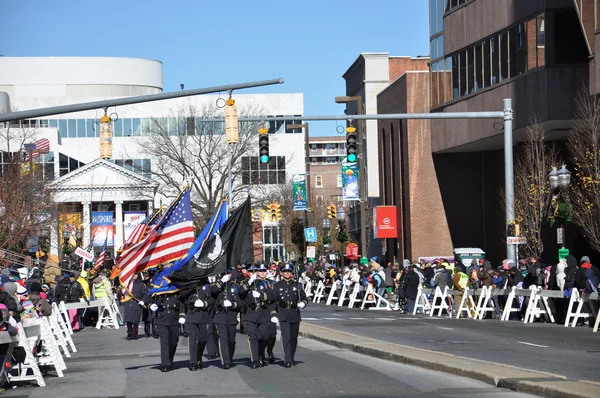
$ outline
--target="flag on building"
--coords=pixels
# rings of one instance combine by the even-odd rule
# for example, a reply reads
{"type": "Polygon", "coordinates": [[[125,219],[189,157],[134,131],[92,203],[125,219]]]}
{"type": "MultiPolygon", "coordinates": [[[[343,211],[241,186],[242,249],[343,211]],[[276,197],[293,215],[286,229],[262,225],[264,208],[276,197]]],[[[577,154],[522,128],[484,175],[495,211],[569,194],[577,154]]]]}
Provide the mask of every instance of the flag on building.
{"type": "Polygon", "coordinates": [[[152,284],[153,285],[149,292],[150,295],[171,293],[179,290],[178,286],[170,283],[170,278],[171,274],[185,266],[202,248],[207,241],[220,229],[227,219],[227,201],[222,201],[220,205],[194,243],[187,253],[186,256],[177,261],[170,267],[164,269],[159,273],[155,277],[152,284]]]}
{"type": "Polygon", "coordinates": [[[25,144],[24,149],[25,147],[26,154],[25,161],[29,161],[31,157],[35,158],[40,156],[40,154],[45,154],[49,152],[50,146],[50,142],[46,137],[37,141],[33,144],[25,144]]]}
{"type": "Polygon", "coordinates": [[[93,270],[96,272],[103,267],[106,259],[107,259],[106,252],[107,243],[107,239],[105,239],[105,241],[102,247],[101,253],[99,255],[94,265],[93,270]]]}
{"type": "Polygon", "coordinates": [[[182,194],[171,204],[157,224],[144,239],[125,250],[119,258],[117,266],[121,269],[119,275],[121,285],[130,290],[134,274],[159,265],[175,261],[184,256],[194,242],[194,233],[192,219],[190,196],[190,189],[186,188],[182,194]]]}
{"type": "Polygon", "coordinates": [[[253,262],[253,253],[250,202],[250,196],[243,205],[235,209],[219,231],[212,236],[203,246],[201,250],[195,255],[183,266],[169,277],[172,283],[183,289],[194,286],[207,276],[226,272],[228,266],[233,266],[239,262],[245,264],[253,262]]]}

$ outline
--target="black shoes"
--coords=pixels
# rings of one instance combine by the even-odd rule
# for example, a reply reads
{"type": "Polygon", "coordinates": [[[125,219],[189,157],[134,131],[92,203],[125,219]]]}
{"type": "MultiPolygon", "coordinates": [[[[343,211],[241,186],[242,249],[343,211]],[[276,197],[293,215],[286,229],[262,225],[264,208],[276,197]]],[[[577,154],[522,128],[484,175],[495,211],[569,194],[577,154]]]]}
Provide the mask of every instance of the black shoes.
{"type": "Polygon", "coordinates": [[[261,367],[260,362],[252,362],[251,366],[249,367],[252,369],[257,369],[261,367]]]}
{"type": "Polygon", "coordinates": [[[160,371],[163,372],[170,372],[168,371],[172,370],[172,366],[170,365],[168,366],[161,366],[160,371]]]}
{"type": "Polygon", "coordinates": [[[286,367],[284,368],[290,368],[292,367],[292,363],[290,362],[286,362],[284,366],[286,367]]]}
{"type": "Polygon", "coordinates": [[[271,365],[272,364],[275,362],[275,358],[272,354],[271,357],[270,355],[268,361],[271,365]]]}
{"type": "Polygon", "coordinates": [[[207,359],[212,360],[214,360],[220,358],[220,355],[218,354],[213,354],[215,355],[211,355],[207,356],[207,359]]]}
{"type": "Polygon", "coordinates": [[[148,338],[152,337],[152,334],[150,333],[145,333],[145,337],[148,338]]]}
{"type": "Polygon", "coordinates": [[[221,367],[224,369],[230,369],[230,365],[229,364],[225,364],[221,367]]]}
{"type": "Polygon", "coordinates": [[[193,364],[189,366],[189,370],[192,371],[196,371],[198,370],[198,366],[195,364],[193,364]]]}
{"type": "Polygon", "coordinates": [[[198,369],[203,369],[203,363],[202,361],[198,361],[196,365],[198,369]]]}

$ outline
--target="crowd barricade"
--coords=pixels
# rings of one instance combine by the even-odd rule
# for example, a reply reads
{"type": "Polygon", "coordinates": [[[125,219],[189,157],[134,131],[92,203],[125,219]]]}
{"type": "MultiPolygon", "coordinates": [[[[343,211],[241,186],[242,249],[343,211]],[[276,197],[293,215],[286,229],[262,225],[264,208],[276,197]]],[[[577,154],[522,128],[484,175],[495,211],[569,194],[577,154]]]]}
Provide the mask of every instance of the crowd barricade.
{"type": "Polygon", "coordinates": [[[348,300],[347,296],[348,292],[348,285],[344,283],[341,283],[342,289],[340,294],[338,300],[337,306],[341,307],[344,306],[346,300],[348,300]]]}
{"type": "Polygon", "coordinates": [[[580,318],[586,319],[598,314],[598,312],[595,307],[595,303],[598,299],[598,293],[581,293],[576,289],[572,289],[568,307],[567,314],[564,325],[566,327],[570,326],[575,327],[580,318]],[[583,312],[585,303],[587,303],[589,307],[589,311],[583,312]]]}
{"type": "Polygon", "coordinates": [[[550,305],[548,299],[551,298],[564,298],[564,292],[560,291],[544,290],[540,287],[532,286],[530,287],[531,293],[530,299],[525,314],[524,323],[533,323],[534,319],[542,315],[545,317],[546,321],[555,323],[555,319],[550,305]]]}
{"type": "Polygon", "coordinates": [[[364,293],[364,286],[357,282],[355,283],[354,283],[352,291],[350,295],[350,299],[349,301],[348,308],[352,308],[360,302],[362,301],[360,296],[364,293]]]}
{"type": "Polygon", "coordinates": [[[463,312],[467,313],[468,318],[475,318],[477,314],[476,307],[473,297],[475,294],[475,290],[468,287],[463,290],[461,301],[456,311],[456,319],[460,318],[463,312]]]}
{"type": "Polygon", "coordinates": [[[490,286],[486,289],[485,287],[481,289],[480,297],[478,303],[476,310],[476,315],[475,319],[482,320],[488,312],[496,313],[501,310],[499,306],[498,297],[501,296],[507,296],[511,290],[507,289],[500,289],[490,286]]]}
{"type": "Polygon", "coordinates": [[[324,298],[325,294],[325,284],[320,279],[319,281],[316,288],[313,299],[313,303],[318,303],[324,298]]]}
{"type": "Polygon", "coordinates": [[[71,303],[67,303],[61,302],[58,307],[61,313],[67,321],[68,326],[72,335],[72,327],[70,324],[68,310],[77,309],[81,309],[98,308],[98,320],[96,324],[96,329],[101,329],[102,327],[109,328],[119,329],[120,324],[122,324],[122,318],[115,301],[105,298],[100,298],[102,299],[93,300],[88,303],[81,299],[79,302],[71,303]]]}
{"type": "Polygon", "coordinates": [[[429,315],[430,317],[434,315],[437,310],[437,316],[442,316],[443,311],[447,310],[449,317],[452,317],[452,306],[453,300],[452,295],[454,291],[445,286],[443,290],[437,286],[434,291],[434,296],[431,301],[431,309],[429,315]]]}
{"type": "Polygon", "coordinates": [[[419,285],[412,314],[414,315],[420,310],[425,314],[431,313],[431,303],[428,297],[433,291],[433,289],[426,289],[419,285]]]}
{"type": "Polygon", "coordinates": [[[529,297],[531,294],[531,290],[527,289],[517,289],[516,287],[512,287],[509,292],[506,303],[502,312],[501,321],[508,321],[511,313],[516,312],[521,312],[522,300],[525,297],[529,297]]]}
{"type": "Polygon", "coordinates": [[[336,283],[332,283],[326,303],[326,305],[332,305],[333,301],[339,299],[339,296],[336,295],[339,289],[339,282],[334,282],[336,283]]]}
{"type": "MultiPolygon", "coordinates": [[[[41,323],[37,319],[33,319],[22,322],[18,327],[18,335],[13,337],[18,341],[18,345],[24,348],[26,354],[25,361],[20,364],[14,364],[13,368],[7,371],[7,378],[10,382],[21,381],[36,381],[39,387],[44,387],[46,384],[33,352],[29,339],[36,340],[41,336],[41,323]]],[[[62,369],[58,369],[59,378],[62,374],[62,369]]]]}
{"type": "Polygon", "coordinates": [[[307,298],[310,299],[313,295],[312,289],[313,287],[313,281],[310,279],[306,279],[304,285],[304,291],[305,293],[307,298]]]}

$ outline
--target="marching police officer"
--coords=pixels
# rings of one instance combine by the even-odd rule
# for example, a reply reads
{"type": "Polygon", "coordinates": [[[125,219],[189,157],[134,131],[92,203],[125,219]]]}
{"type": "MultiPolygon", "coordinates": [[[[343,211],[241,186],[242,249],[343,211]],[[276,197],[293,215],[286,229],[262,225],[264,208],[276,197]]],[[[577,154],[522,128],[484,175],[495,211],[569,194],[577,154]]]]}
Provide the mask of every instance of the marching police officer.
{"type": "MultiPolygon", "coordinates": [[[[143,309],[142,314],[142,320],[144,323],[144,333],[147,338],[151,337],[152,335],[156,333],[153,322],[154,313],[149,310],[148,306],[142,306],[143,309]]],[[[142,281],[148,291],[152,286],[152,282],[153,278],[148,271],[144,271],[143,276],[144,276],[142,281]]]]}
{"type": "Polygon", "coordinates": [[[265,278],[267,269],[264,264],[257,269],[253,266],[249,269],[253,272],[248,280],[244,281],[240,289],[240,296],[247,308],[244,318],[250,346],[251,360],[252,361],[251,368],[254,369],[267,365],[265,358],[265,351],[269,334],[270,317],[269,306],[269,302],[274,302],[275,296],[272,287],[265,278]]]}
{"type": "MultiPolygon", "coordinates": [[[[218,347],[218,336],[214,322],[215,309],[214,300],[213,298],[213,304],[209,312],[210,319],[207,326],[208,330],[207,335],[207,343],[206,347],[207,351],[207,359],[212,360],[220,358],[220,355],[218,347]]],[[[208,278],[210,288],[209,292],[212,291],[212,287],[217,283],[217,279],[215,275],[210,275],[208,278]]]]}
{"type": "Polygon", "coordinates": [[[160,371],[167,372],[173,369],[173,361],[179,338],[179,324],[185,324],[185,307],[180,298],[179,293],[170,293],[154,296],[154,303],[149,307],[155,314],[154,324],[155,323],[160,340],[161,358],[161,364],[160,371]]]}
{"type": "Polygon", "coordinates": [[[211,287],[211,294],[215,301],[216,310],[213,321],[216,326],[219,337],[219,346],[222,365],[223,369],[228,369],[231,367],[235,350],[235,344],[237,320],[237,316],[241,306],[239,302],[239,287],[235,282],[231,280],[231,276],[229,273],[221,277],[220,281],[211,287]]]}
{"type": "Polygon", "coordinates": [[[138,329],[141,316],[142,318],[143,308],[147,308],[145,304],[148,300],[148,290],[143,282],[139,278],[139,274],[135,273],[133,276],[133,281],[131,289],[131,294],[124,289],[121,301],[124,307],[124,314],[123,319],[127,326],[127,333],[126,340],[134,340],[138,338],[138,329]]]}
{"type": "Polygon", "coordinates": [[[208,330],[208,325],[212,320],[210,315],[214,302],[210,292],[210,285],[207,283],[196,288],[196,290],[189,294],[185,302],[187,312],[185,326],[189,336],[189,350],[190,360],[189,371],[195,371],[203,368],[202,357],[207,340],[208,330]]]}
{"type": "Polygon", "coordinates": [[[271,322],[280,324],[284,354],[285,367],[289,368],[294,365],[294,358],[296,350],[299,331],[299,325],[301,320],[300,309],[306,308],[307,300],[306,296],[300,284],[292,278],[292,267],[288,262],[281,267],[281,275],[282,279],[274,285],[273,289],[276,296],[276,311],[272,312],[271,322]]]}

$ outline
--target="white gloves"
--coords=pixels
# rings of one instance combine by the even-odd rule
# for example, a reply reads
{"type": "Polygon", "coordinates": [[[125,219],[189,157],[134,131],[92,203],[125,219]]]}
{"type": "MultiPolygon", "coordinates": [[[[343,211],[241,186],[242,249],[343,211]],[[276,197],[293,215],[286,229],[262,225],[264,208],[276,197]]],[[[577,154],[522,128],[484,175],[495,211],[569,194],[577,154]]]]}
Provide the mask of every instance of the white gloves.
{"type": "Polygon", "coordinates": [[[199,300],[195,300],[194,305],[195,307],[200,308],[204,307],[204,302],[202,300],[198,299],[199,300]]]}
{"type": "Polygon", "coordinates": [[[179,320],[179,324],[184,325],[186,321],[185,317],[180,317],[179,320]]]}
{"type": "Polygon", "coordinates": [[[306,304],[307,303],[302,302],[298,302],[298,308],[302,309],[305,308],[306,304]]]}
{"type": "Polygon", "coordinates": [[[224,300],[223,305],[223,306],[227,308],[232,306],[232,302],[229,300],[224,300]]]}
{"type": "Polygon", "coordinates": [[[138,303],[140,306],[144,306],[145,303],[143,301],[139,301],[138,303]]]}
{"type": "Polygon", "coordinates": [[[274,323],[279,323],[279,321],[277,317],[273,316],[271,319],[271,322],[274,323]]]}
{"type": "Polygon", "coordinates": [[[253,291],[252,292],[252,296],[255,298],[260,298],[261,295],[262,294],[255,290],[253,291]]]}
{"type": "Polygon", "coordinates": [[[232,277],[228,274],[225,275],[221,278],[221,282],[225,283],[229,281],[231,278],[232,277]]]}
{"type": "Polygon", "coordinates": [[[158,306],[155,304],[151,304],[150,309],[151,311],[156,312],[158,310],[158,306]]]}
{"type": "Polygon", "coordinates": [[[252,274],[250,278],[249,279],[248,283],[251,284],[257,279],[257,274],[252,274]]]}
{"type": "Polygon", "coordinates": [[[10,325],[11,325],[16,328],[17,328],[18,324],[16,320],[11,316],[8,321],[10,325]]]}

